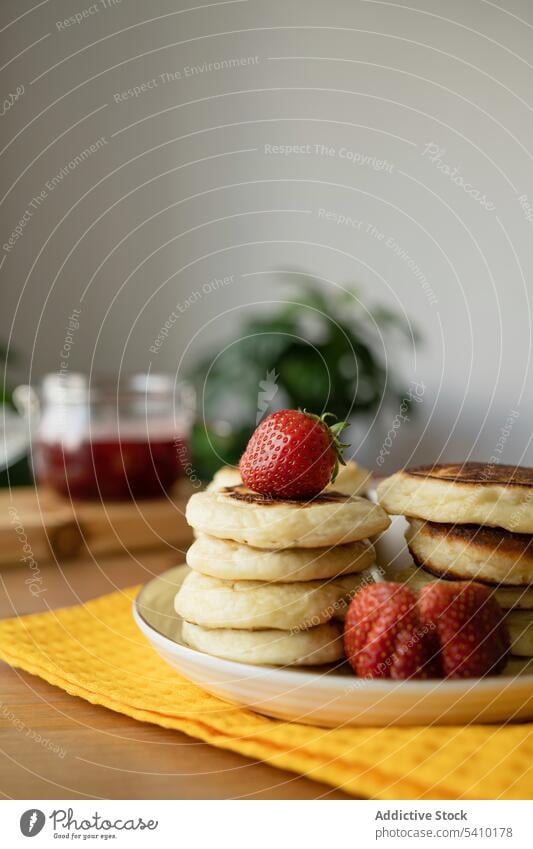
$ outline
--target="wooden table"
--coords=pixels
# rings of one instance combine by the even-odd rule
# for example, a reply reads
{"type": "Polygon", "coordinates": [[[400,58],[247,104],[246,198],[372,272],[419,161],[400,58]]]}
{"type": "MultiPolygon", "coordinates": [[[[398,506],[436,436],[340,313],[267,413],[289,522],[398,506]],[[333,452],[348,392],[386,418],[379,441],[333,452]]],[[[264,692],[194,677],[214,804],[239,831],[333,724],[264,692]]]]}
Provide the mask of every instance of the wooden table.
{"type": "MultiPolygon", "coordinates": [[[[236,754],[213,748],[178,732],[139,722],[71,696],[35,677],[0,663],[0,793],[3,798],[20,799],[143,798],[180,799],[189,798],[340,799],[349,797],[326,786],[236,754]]],[[[98,558],[96,563],[89,557],[39,564],[46,592],[46,604],[53,607],[75,604],[132,584],[144,582],[177,562],[177,552],[156,550],[98,558]]],[[[25,584],[28,568],[22,564],[1,567],[0,618],[43,611],[44,596],[32,596],[25,584]]]]}

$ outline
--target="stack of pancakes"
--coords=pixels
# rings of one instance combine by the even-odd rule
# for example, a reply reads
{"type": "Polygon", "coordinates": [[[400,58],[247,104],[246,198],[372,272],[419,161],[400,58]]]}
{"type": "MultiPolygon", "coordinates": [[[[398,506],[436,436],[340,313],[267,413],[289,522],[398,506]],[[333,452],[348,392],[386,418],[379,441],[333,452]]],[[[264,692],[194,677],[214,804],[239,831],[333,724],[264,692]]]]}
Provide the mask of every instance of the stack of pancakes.
{"type": "Polygon", "coordinates": [[[475,580],[493,587],[496,600],[505,611],[514,656],[533,657],[533,468],[467,462],[463,464],[424,466],[404,470],[383,481],[378,488],[378,501],[389,513],[405,515],[409,522],[406,537],[409,550],[419,569],[406,571],[402,576],[415,588],[434,579],[475,580]]]}
{"type": "Polygon", "coordinates": [[[187,520],[196,532],[196,540],[186,555],[190,570],[176,596],[175,607],[182,620],[182,638],[194,648],[226,659],[258,664],[287,665],[314,665],[334,662],[342,658],[342,619],[349,602],[359,587],[373,580],[367,570],[375,561],[375,551],[368,538],[385,529],[390,521],[382,509],[364,498],[327,489],[310,501],[278,500],[253,492],[240,483],[223,485],[237,470],[223,470],[206,491],[192,495],[187,507],[187,520]]]}

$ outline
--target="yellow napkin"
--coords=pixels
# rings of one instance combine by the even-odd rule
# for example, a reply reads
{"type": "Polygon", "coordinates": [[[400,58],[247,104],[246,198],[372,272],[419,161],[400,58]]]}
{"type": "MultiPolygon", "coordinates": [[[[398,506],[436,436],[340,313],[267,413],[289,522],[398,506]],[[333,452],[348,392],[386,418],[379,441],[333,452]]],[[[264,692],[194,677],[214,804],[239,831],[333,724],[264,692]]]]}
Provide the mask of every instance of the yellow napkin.
{"type": "Polygon", "coordinates": [[[34,674],[72,694],[140,720],[175,729],[212,744],[330,784],[354,795],[384,799],[531,798],[533,791],[533,725],[414,728],[357,728],[330,730],[264,718],[248,710],[233,707],[185,680],[159,659],[135,625],[130,609],[137,587],[94,600],[85,605],[0,622],[0,657],[10,664],[34,674]]]}

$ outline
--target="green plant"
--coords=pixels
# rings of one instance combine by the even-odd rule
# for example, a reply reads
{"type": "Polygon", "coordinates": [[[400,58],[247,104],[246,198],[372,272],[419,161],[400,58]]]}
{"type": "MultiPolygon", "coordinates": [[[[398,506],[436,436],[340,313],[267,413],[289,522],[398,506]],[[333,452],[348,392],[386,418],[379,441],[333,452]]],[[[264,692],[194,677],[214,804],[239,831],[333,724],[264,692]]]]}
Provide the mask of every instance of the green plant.
{"type": "MultiPolygon", "coordinates": [[[[0,457],[0,488],[19,486],[25,486],[31,483],[32,479],[28,463],[27,457],[22,457],[8,468],[1,469],[2,461],[0,457]]],[[[0,342],[0,368],[2,368],[2,376],[0,384],[0,416],[2,416],[2,407],[6,407],[11,411],[15,409],[12,399],[12,392],[11,385],[5,376],[10,363],[16,360],[16,355],[10,348],[9,352],[5,345],[0,342]]],[[[0,430],[3,430],[3,421],[0,420],[0,430]]]]}
{"type": "MultiPolygon", "coordinates": [[[[4,343],[0,342],[0,367],[3,373],[0,383],[0,406],[5,405],[11,406],[12,402],[11,397],[11,389],[7,381],[4,376],[8,360],[8,350],[4,343]]],[[[9,361],[13,360],[13,354],[9,352],[9,361]]]]}
{"type": "Polygon", "coordinates": [[[375,412],[381,403],[405,398],[405,387],[393,368],[386,367],[381,350],[385,336],[395,345],[416,344],[417,336],[410,323],[386,307],[364,308],[354,289],[325,292],[316,279],[302,275],[303,281],[291,297],[277,301],[274,310],[265,305],[249,313],[243,320],[236,338],[220,350],[209,354],[200,360],[188,375],[196,385],[201,407],[201,421],[195,427],[192,446],[193,460],[200,473],[207,477],[223,463],[236,463],[261,415],[283,407],[305,408],[317,413],[329,410],[341,420],[375,412]]]}

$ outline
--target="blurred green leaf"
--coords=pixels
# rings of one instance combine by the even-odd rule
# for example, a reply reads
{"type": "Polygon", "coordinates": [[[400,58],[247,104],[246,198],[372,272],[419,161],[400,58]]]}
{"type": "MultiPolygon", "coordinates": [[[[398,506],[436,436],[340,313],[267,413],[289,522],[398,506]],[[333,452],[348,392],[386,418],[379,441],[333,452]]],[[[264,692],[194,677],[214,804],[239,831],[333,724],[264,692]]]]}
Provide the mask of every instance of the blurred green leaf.
{"type": "MultiPolygon", "coordinates": [[[[12,397],[12,388],[9,383],[9,381],[4,380],[4,376],[3,373],[0,382],[0,405],[7,405],[13,408],[12,397]]],[[[12,348],[8,350],[7,346],[4,343],[0,342],[0,363],[8,368],[10,364],[17,361],[18,357],[17,353],[12,348]]]]}
{"type": "Polygon", "coordinates": [[[417,330],[412,323],[397,313],[393,312],[390,308],[381,306],[374,308],[370,313],[378,325],[383,328],[393,328],[403,333],[408,340],[414,340],[415,343],[419,343],[421,338],[417,330]]]}
{"type": "Polygon", "coordinates": [[[237,464],[251,433],[251,428],[234,429],[226,435],[219,434],[215,427],[198,423],[193,426],[191,437],[191,452],[193,465],[197,475],[204,480],[210,480],[221,465],[233,465],[237,464]]]}

